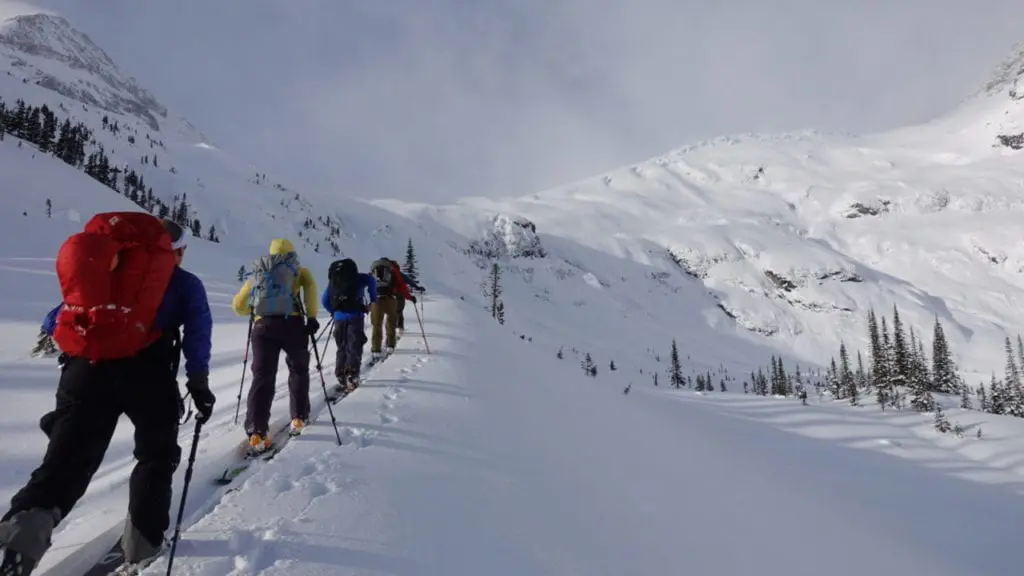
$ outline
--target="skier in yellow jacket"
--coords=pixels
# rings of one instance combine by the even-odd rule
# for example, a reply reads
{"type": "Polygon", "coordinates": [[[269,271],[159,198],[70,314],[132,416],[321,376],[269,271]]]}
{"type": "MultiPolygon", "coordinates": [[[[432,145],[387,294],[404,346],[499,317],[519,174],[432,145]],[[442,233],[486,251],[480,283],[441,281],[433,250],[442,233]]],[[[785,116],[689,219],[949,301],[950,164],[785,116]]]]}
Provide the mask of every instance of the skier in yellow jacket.
{"type": "Polygon", "coordinates": [[[270,412],[275,390],[280,353],[284,351],[289,372],[288,382],[292,433],[300,433],[310,417],[309,380],[309,338],[320,329],[316,318],[319,303],[316,284],[311,272],[300,264],[293,245],[286,239],[275,239],[270,243],[269,254],[259,258],[252,264],[252,275],[242,286],[233,299],[232,308],[237,315],[251,317],[252,381],[248,394],[245,427],[251,453],[261,453],[272,447],[269,432],[270,412]]]}

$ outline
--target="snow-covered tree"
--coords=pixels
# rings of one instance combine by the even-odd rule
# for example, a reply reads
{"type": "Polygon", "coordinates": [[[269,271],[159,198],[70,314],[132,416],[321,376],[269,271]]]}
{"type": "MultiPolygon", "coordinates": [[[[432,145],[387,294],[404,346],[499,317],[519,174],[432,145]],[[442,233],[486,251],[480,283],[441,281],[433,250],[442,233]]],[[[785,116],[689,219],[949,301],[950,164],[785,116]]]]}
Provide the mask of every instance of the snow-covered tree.
{"type": "Polygon", "coordinates": [[[489,310],[494,318],[502,324],[504,320],[504,309],[501,297],[503,290],[501,286],[501,269],[497,263],[493,263],[490,271],[486,294],[489,300],[489,310]]]}
{"type": "Polygon", "coordinates": [[[418,263],[413,243],[411,237],[408,239],[403,270],[406,276],[414,283],[418,283],[418,263]]]}
{"type": "Polygon", "coordinates": [[[671,345],[670,360],[670,370],[669,374],[670,378],[670,385],[675,388],[680,388],[684,385],[681,364],[677,344],[674,338],[671,345]]]}
{"type": "Polygon", "coordinates": [[[933,390],[942,393],[955,393],[959,388],[959,378],[956,372],[956,366],[946,339],[942,325],[936,315],[933,330],[932,372],[933,390]]]}

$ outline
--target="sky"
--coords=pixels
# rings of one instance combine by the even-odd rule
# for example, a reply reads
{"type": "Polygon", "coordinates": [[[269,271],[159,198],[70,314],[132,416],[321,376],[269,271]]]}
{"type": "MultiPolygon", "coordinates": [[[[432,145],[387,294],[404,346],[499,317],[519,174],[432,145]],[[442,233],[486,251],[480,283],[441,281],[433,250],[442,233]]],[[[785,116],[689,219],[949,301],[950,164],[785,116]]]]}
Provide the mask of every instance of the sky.
{"type": "Polygon", "coordinates": [[[694,142],[726,134],[810,129],[864,133],[920,122],[947,111],[978,88],[1023,35],[1024,3],[1019,0],[772,0],[362,0],[20,0],[64,14],[173,111],[186,117],[222,148],[297,187],[345,196],[447,202],[459,197],[525,195],[615,169],[694,142]]]}

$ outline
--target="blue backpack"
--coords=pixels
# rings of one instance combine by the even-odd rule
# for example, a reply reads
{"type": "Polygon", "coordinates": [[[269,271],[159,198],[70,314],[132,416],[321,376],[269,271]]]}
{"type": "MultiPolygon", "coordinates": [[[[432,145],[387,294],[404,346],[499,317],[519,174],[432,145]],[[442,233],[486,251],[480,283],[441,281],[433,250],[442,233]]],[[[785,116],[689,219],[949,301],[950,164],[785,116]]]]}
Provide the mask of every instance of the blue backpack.
{"type": "Polygon", "coordinates": [[[287,254],[266,255],[259,258],[252,264],[252,286],[250,294],[250,302],[254,314],[261,317],[272,316],[286,316],[298,311],[298,303],[293,290],[299,274],[299,264],[297,254],[292,252],[287,254]]]}

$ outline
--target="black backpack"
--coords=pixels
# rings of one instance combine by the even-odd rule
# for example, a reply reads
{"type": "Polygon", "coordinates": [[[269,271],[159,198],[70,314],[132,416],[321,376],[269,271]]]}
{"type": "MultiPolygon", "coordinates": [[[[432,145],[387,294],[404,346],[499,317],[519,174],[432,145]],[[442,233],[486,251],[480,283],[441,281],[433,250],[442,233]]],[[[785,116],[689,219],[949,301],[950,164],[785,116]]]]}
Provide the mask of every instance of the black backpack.
{"type": "Polygon", "coordinates": [[[392,294],[392,266],[390,260],[382,258],[375,261],[371,264],[371,274],[375,279],[377,286],[378,295],[387,296],[392,294]]]}
{"type": "Polygon", "coordinates": [[[357,264],[351,259],[345,259],[331,263],[329,270],[328,301],[333,311],[348,312],[364,312],[365,308],[361,296],[361,286],[357,264]]]}

